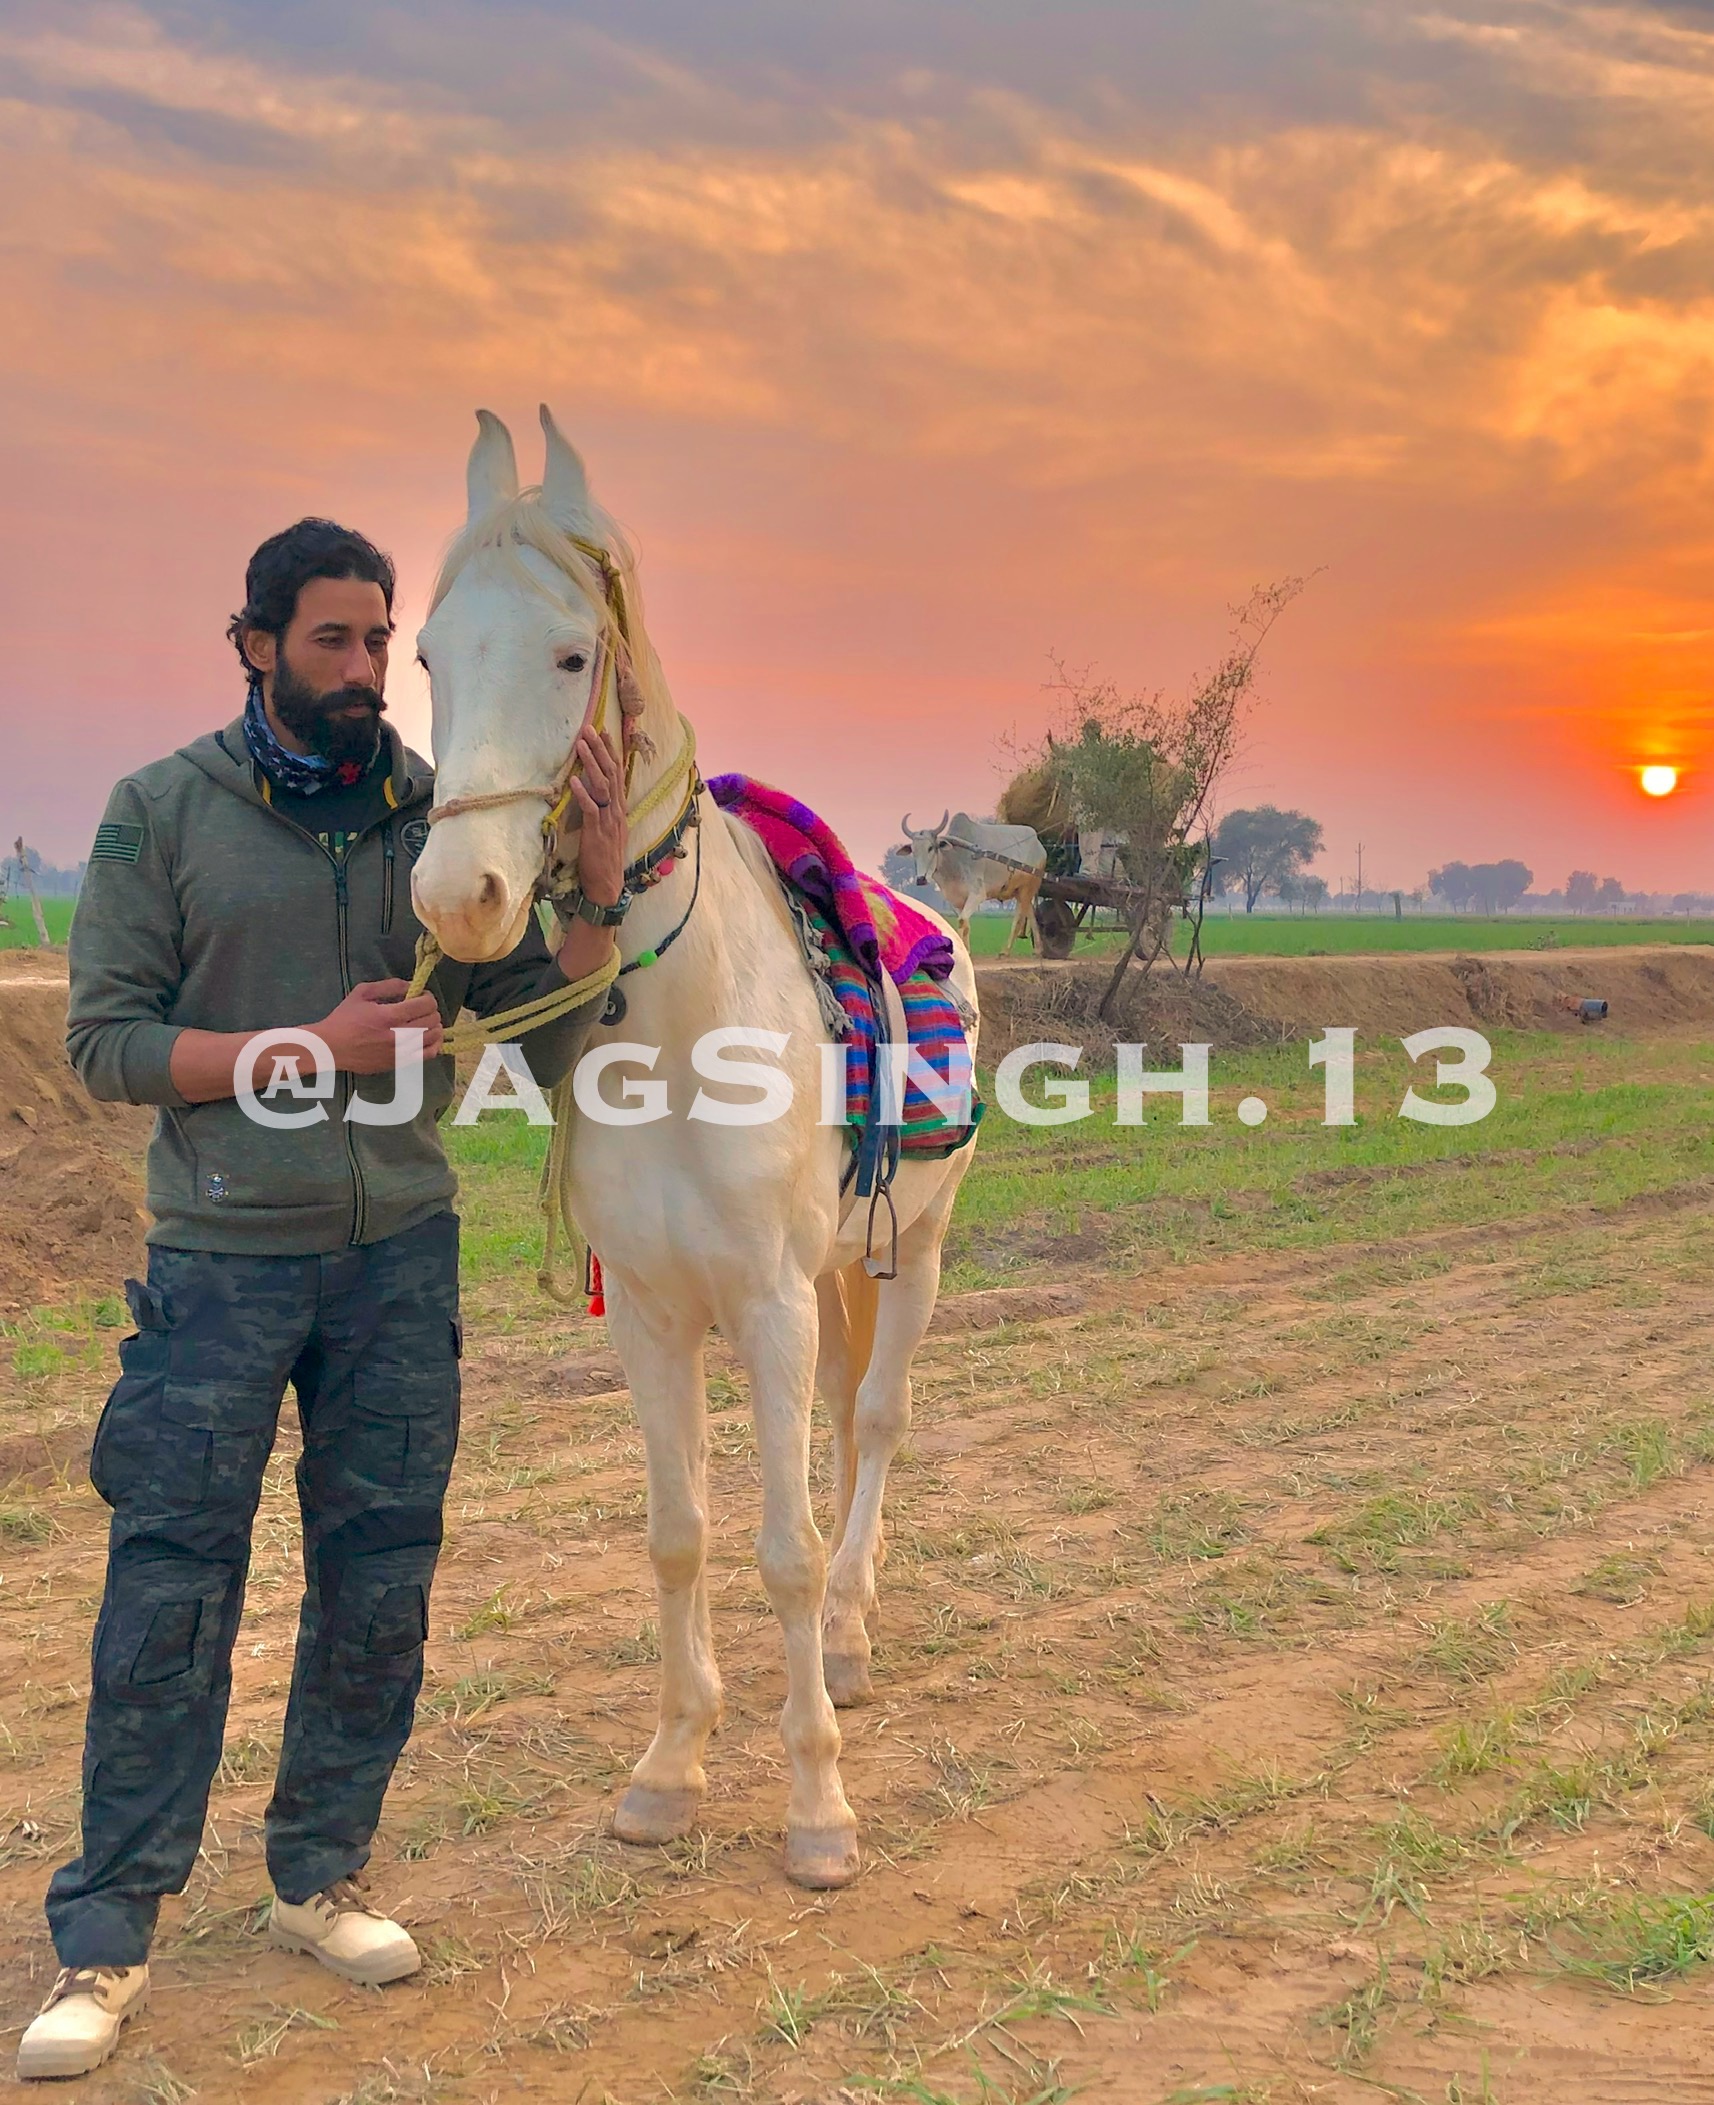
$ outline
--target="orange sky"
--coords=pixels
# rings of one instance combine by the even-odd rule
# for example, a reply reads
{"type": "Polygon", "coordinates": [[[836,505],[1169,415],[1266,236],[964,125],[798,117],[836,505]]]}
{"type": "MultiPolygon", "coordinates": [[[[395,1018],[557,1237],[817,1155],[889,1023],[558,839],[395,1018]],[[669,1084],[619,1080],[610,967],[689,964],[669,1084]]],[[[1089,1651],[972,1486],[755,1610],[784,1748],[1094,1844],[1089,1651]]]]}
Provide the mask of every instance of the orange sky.
{"type": "MultiPolygon", "coordinates": [[[[235,712],[240,698],[222,629],[255,541],[310,508],[360,525],[400,559],[407,638],[459,501],[473,407],[493,406],[524,436],[546,395],[642,550],[651,626],[711,770],[739,766],[789,785],[876,858],[903,807],[992,806],[1004,738],[1044,723],[1050,652],[1134,686],[1176,688],[1221,651],[1228,606],[1261,580],[1319,570],[1272,640],[1249,753],[1227,801],[1295,804],[1325,824],[1323,874],[1412,887],[1440,860],[1522,855],[1544,889],[1584,865],[1641,887],[1714,889],[1710,436],[1714,361],[1714,16],[1706,8],[1283,0],[904,6],[635,0],[620,38],[573,7],[79,6],[0,6],[0,438],[0,832],[76,860],[113,776],[235,712]],[[1687,770],[1679,797],[1643,800],[1632,770],[1660,758],[1687,770]]],[[[392,688],[400,721],[427,736],[407,647],[392,688]]]]}

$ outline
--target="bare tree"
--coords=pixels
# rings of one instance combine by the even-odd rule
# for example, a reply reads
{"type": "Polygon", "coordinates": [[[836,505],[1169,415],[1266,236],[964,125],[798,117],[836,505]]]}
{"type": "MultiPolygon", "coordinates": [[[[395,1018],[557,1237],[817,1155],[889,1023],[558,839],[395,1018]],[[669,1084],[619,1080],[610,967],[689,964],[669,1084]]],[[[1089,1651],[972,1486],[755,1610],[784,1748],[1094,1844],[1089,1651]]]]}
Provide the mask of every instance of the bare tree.
{"type": "Polygon", "coordinates": [[[31,903],[39,945],[44,948],[49,947],[50,939],[35,879],[36,858],[21,836],[15,842],[15,854],[21,881],[31,903]]]}
{"type": "MultiPolygon", "coordinates": [[[[1128,882],[1127,940],[1098,1008],[1106,1021],[1132,962],[1147,970],[1170,949],[1175,914],[1199,915],[1210,848],[1207,839],[1217,790],[1239,749],[1242,725],[1253,698],[1258,651],[1279,616],[1303,589],[1304,579],[1289,578],[1256,590],[1234,613],[1232,640],[1227,653],[1185,700],[1176,703],[1159,694],[1125,694],[1110,680],[1097,681],[1057,664],[1053,688],[1061,695],[1063,728],[1043,746],[1041,760],[1063,785],[1080,830],[1099,830],[1116,837],[1120,865],[1128,882]]],[[[1193,942],[1185,969],[1200,969],[1200,946],[1193,942]]]]}

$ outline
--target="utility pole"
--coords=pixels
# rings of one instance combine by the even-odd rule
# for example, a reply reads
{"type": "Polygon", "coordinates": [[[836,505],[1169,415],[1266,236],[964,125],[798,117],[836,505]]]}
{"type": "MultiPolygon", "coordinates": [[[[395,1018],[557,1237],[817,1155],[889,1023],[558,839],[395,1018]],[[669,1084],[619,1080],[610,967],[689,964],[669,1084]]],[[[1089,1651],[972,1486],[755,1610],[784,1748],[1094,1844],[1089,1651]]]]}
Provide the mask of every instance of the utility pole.
{"type": "Polygon", "coordinates": [[[1364,888],[1363,879],[1363,867],[1364,843],[1358,842],[1356,849],[1357,868],[1356,885],[1356,911],[1361,914],[1364,888]]]}
{"type": "Polygon", "coordinates": [[[51,944],[29,856],[24,840],[20,835],[15,842],[15,851],[22,879],[30,898],[40,947],[47,948],[51,944]]]}

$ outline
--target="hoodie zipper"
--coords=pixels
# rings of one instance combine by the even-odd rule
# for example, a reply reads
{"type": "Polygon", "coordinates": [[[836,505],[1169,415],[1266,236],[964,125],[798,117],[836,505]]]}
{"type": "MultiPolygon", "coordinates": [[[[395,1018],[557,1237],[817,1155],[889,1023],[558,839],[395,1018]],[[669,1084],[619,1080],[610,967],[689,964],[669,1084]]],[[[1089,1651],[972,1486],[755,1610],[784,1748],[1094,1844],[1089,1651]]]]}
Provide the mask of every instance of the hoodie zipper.
{"type": "MultiPolygon", "coordinates": [[[[353,1191],[353,1226],[350,1240],[353,1246],[361,1244],[367,1221],[367,1196],[356,1148],[353,1124],[347,1115],[354,1086],[353,1078],[342,1072],[338,1075],[338,1096],[341,1124],[353,1191]]],[[[349,995],[353,986],[349,949],[349,892],[345,860],[335,855],[334,865],[339,962],[342,994],[349,995]]]]}
{"type": "MultiPolygon", "coordinates": [[[[317,848],[327,858],[334,875],[338,956],[342,996],[351,993],[353,984],[349,940],[349,891],[345,859],[337,855],[317,837],[278,809],[264,796],[261,807],[317,848]]],[[[367,1196],[351,1121],[345,1116],[353,1091],[352,1078],[340,1071],[336,1078],[336,1097],[352,1189],[352,1247],[360,1244],[368,1222],[367,1196]]],[[[383,902],[383,929],[391,929],[393,907],[393,828],[391,816],[383,822],[384,879],[383,902]]],[[[346,843],[347,857],[372,828],[365,828],[346,843]]]]}

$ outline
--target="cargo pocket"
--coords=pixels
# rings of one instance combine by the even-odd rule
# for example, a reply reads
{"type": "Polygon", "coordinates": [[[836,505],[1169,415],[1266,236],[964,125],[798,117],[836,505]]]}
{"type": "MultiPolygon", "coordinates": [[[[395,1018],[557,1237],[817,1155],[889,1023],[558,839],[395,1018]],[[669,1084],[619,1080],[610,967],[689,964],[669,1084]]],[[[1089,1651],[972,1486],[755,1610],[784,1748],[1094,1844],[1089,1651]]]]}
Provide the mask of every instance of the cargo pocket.
{"type": "Polygon", "coordinates": [[[364,1650],[372,1656],[392,1657],[418,1651],[427,1640],[427,1605],[425,1591],[419,1583],[390,1586],[382,1596],[370,1620],[364,1650]]]}
{"type": "Polygon", "coordinates": [[[352,1473],[369,1483],[388,1490],[440,1495],[449,1477],[457,1440],[459,1416],[459,1382],[455,1360],[419,1369],[359,1369],[353,1379],[350,1431],[345,1460],[352,1473]]]}
{"type": "Polygon", "coordinates": [[[92,1439],[89,1466],[92,1485],[108,1506],[116,1506],[126,1494],[146,1483],[157,1437],[161,1394],[169,1363],[169,1335],[164,1314],[150,1290],[135,1279],[125,1281],[125,1294],[138,1329],[119,1343],[120,1376],[103,1407],[92,1439]]]}
{"type": "Polygon", "coordinates": [[[272,1442],[278,1400],[269,1391],[168,1375],[162,1390],[153,1472],[153,1489],[168,1509],[198,1510],[213,1506],[248,1508],[255,1504],[272,1442]]]}
{"type": "Polygon", "coordinates": [[[96,1641],[94,1678],[101,1693],[116,1700],[157,1705],[205,1697],[212,1685],[214,1667],[221,1653],[220,1630],[224,1605],[236,1579],[224,1572],[164,1598],[158,1593],[141,1593],[138,1573],[131,1576],[136,1593],[103,1622],[96,1641]]]}
{"type": "Polygon", "coordinates": [[[408,1730],[410,1713],[420,1681],[422,1656],[427,1634],[427,1592],[421,1583],[405,1582],[385,1586],[378,1594],[366,1589],[367,1600],[350,1619],[349,1633],[337,1639],[331,1649],[331,1711],[341,1733],[359,1739],[408,1730]]]}

